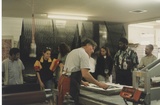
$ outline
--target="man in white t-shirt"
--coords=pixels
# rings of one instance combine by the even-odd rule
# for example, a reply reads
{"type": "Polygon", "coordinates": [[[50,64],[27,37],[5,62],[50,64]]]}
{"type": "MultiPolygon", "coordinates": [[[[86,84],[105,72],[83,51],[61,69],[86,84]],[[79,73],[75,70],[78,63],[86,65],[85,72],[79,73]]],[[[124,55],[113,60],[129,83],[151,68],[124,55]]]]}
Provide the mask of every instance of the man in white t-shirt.
{"type": "Polygon", "coordinates": [[[93,78],[91,74],[89,73],[90,67],[89,60],[90,56],[94,51],[94,50],[97,45],[93,40],[89,39],[85,39],[81,44],[82,47],[72,50],[67,56],[66,61],[64,67],[65,75],[69,77],[70,79],[70,83],[66,84],[64,84],[65,86],[63,86],[64,79],[65,77],[64,78],[59,80],[59,86],[57,86],[62,88],[59,88],[59,92],[63,91],[63,87],[65,90],[66,85],[70,85],[70,87],[69,92],[73,99],[75,103],[75,105],[79,105],[79,99],[78,99],[80,91],[80,86],[82,77],[89,82],[90,82],[97,85],[98,86],[104,89],[107,89],[108,87],[109,86],[104,83],[98,82],[97,80],[93,78]]]}

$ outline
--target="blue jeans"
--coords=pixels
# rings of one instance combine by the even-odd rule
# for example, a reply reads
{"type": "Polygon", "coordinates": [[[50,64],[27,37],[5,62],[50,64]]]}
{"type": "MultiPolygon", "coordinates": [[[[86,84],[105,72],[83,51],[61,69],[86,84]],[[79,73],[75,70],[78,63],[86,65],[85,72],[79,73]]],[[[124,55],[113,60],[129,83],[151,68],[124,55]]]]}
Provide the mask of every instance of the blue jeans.
{"type": "Polygon", "coordinates": [[[45,89],[49,89],[53,90],[54,86],[54,83],[52,79],[50,80],[49,80],[45,82],[44,81],[45,89]]]}

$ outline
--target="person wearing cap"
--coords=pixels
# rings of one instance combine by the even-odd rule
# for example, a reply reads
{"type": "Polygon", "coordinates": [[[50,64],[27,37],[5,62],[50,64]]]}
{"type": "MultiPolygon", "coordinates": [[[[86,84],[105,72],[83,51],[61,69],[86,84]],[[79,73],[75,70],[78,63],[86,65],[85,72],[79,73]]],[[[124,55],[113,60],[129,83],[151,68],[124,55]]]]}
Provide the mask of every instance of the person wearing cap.
{"type": "MultiPolygon", "coordinates": [[[[106,89],[108,88],[108,85],[104,83],[99,82],[95,79],[92,76],[89,72],[90,67],[89,60],[90,55],[94,52],[94,50],[97,45],[93,40],[89,39],[85,39],[81,44],[81,47],[73,50],[68,54],[65,62],[64,69],[65,72],[61,74],[63,74],[60,78],[58,86],[59,92],[58,98],[63,98],[65,94],[66,93],[62,93],[63,91],[64,90],[69,93],[74,101],[75,105],[79,105],[79,99],[80,89],[80,85],[82,81],[82,77],[89,82],[95,84],[101,88],[106,89]],[[69,79],[68,80],[68,83],[66,83],[65,78],[69,79]],[[69,90],[65,90],[66,86],[68,89],[69,90]]],[[[58,105],[60,105],[59,103],[58,105]]],[[[63,102],[63,99],[62,100],[63,102]]]]}
{"type": "Polygon", "coordinates": [[[138,59],[137,53],[135,51],[128,47],[128,40],[125,38],[123,37],[119,39],[119,49],[115,55],[114,58],[115,64],[114,62],[116,77],[116,83],[118,83],[122,85],[127,85],[132,86],[132,72],[137,66],[139,64],[138,59]]]}
{"type": "Polygon", "coordinates": [[[146,45],[145,49],[145,53],[146,55],[145,56],[141,58],[140,64],[138,65],[138,69],[142,69],[143,68],[154,61],[155,60],[158,58],[156,56],[152,54],[152,52],[154,48],[152,44],[148,44],[150,45],[146,45]]]}

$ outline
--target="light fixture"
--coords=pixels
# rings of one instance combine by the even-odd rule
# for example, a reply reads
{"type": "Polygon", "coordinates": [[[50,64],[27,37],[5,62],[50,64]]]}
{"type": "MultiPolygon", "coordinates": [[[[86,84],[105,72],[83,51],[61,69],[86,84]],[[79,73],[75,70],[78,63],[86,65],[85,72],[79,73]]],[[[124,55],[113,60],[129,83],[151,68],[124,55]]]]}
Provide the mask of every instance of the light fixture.
{"type": "Polygon", "coordinates": [[[131,13],[144,13],[148,11],[146,10],[137,9],[137,10],[128,11],[131,13]]]}
{"type": "Polygon", "coordinates": [[[34,10],[34,0],[32,0],[32,41],[30,47],[31,48],[30,51],[29,57],[36,57],[36,49],[35,36],[35,23],[34,10]]]}
{"type": "Polygon", "coordinates": [[[62,19],[76,20],[88,20],[88,18],[83,16],[78,16],[64,15],[54,15],[48,14],[48,18],[62,19]]]}

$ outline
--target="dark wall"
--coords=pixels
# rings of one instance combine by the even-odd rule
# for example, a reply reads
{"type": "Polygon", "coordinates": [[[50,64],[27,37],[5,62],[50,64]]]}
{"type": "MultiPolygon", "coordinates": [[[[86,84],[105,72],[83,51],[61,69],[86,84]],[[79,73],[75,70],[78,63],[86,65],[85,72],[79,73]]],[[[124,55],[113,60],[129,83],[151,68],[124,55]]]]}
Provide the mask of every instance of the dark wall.
{"type": "MultiPolygon", "coordinates": [[[[52,57],[55,58],[56,58],[58,54],[58,49],[57,51],[58,45],[62,42],[64,42],[68,44],[71,48],[72,49],[79,47],[80,47],[80,41],[86,38],[90,38],[94,40],[97,43],[98,47],[96,48],[99,48],[99,42],[100,44],[99,37],[99,25],[101,22],[82,21],[82,26],[80,32],[81,30],[81,36],[79,33],[79,27],[78,22],[80,21],[66,21],[65,26],[66,27],[60,26],[58,26],[55,20],[47,19],[35,19],[35,40],[37,48],[36,47],[37,56],[41,56],[42,52],[45,47],[51,47],[52,49],[52,57]]],[[[23,22],[22,26],[22,30],[20,38],[20,42],[21,58],[26,68],[26,73],[35,73],[33,69],[34,61],[35,63],[36,58],[30,58],[29,56],[30,50],[30,46],[32,39],[32,19],[24,19],[23,22]]],[[[113,56],[116,50],[117,42],[119,38],[120,37],[125,35],[125,30],[124,32],[123,24],[115,23],[109,23],[105,22],[105,24],[107,28],[108,34],[106,44],[110,49],[113,56]]]]}
{"type": "Polygon", "coordinates": [[[107,36],[108,34],[107,39],[107,45],[109,48],[111,52],[112,56],[114,56],[118,49],[118,41],[120,37],[126,37],[126,33],[124,27],[125,26],[121,23],[117,23],[105,22],[105,23],[107,30],[107,36]]]}

